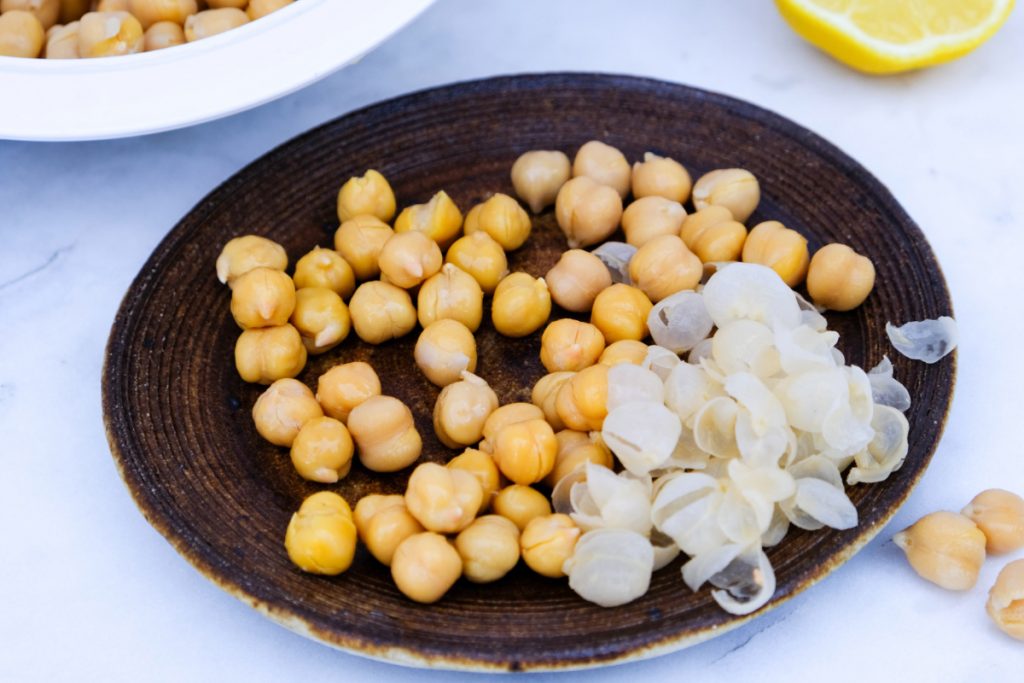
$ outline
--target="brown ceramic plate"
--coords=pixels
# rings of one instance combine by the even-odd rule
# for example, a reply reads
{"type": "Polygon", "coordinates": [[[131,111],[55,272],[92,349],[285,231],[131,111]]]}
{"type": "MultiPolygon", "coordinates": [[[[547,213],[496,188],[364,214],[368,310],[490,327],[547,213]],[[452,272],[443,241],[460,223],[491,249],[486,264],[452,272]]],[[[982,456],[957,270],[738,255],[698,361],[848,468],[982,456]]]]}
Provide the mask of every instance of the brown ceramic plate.
{"type": "MultiPolygon", "coordinates": [[[[465,209],[497,190],[512,194],[508,172],[516,156],[529,149],[561,149],[570,154],[588,139],[603,139],[636,160],[648,149],[682,160],[696,176],[712,168],[743,166],[762,181],[763,201],[749,223],[777,218],[807,236],[813,249],[832,240],[848,243],[875,260],[878,285],[866,304],[851,314],[829,315],[848,361],[868,368],[891,352],[883,324],[951,314],[951,302],[937,262],[923,235],[887,190],[860,165],[814,134],[770,112],[737,100],[675,84],[619,76],[554,74],[491,79],[420,92],[354,112],[288,142],[245,168],[200,202],[160,244],[127,292],[110,334],[103,383],[104,412],[111,448],[127,486],[146,518],[205,576],[272,619],[302,634],[355,653],[405,664],[488,670],[546,669],[583,667],[652,656],[695,644],[758,616],[734,617],[718,609],[707,590],[694,594],[682,585],[678,561],[656,574],[646,596],[626,606],[605,610],[577,598],[564,580],[547,580],[520,566],[499,583],[480,587],[461,580],[439,604],[423,607],[400,596],[385,569],[361,549],[350,572],[332,579],[303,574],[290,564],[281,544],[286,524],[303,497],[321,488],[298,478],[285,451],[260,440],[249,412],[262,387],[241,382],[233,366],[233,345],[239,332],[229,314],[229,291],[215,279],[214,260],[228,238],[253,231],[284,244],[293,261],[315,245],[330,245],[336,227],[335,194],[341,181],[372,166],[390,178],[402,205],[423,201],[442,187],[465,209]]],[[[825,577],[878,533],[917,483],[940,437],[955,378],[953,357],[931,366],[894,356],[896,373],[913,395],[910,451],[903,468],[884,483],[850,489],[862,523],[852,531],[793,532],[770,553],[779,586],[766,611],[825,577]]],[[[299,378],[312,386],[326,368],[342,360],[366,359],[378,369],[386,391],[411,405],[424,438],[424,458],[442,461],[452,455],[433,438],[430,416],[437,390],[415,370],[411,357],[415,333],[398,342],[373,348],[351,337],[333,352],[313,358],[299,378]]],[[[528,399],[530,385],[544,373],[538,359],[538,335],[520,340],[501,339],[486,323],[479,334],[479,372],[492,382],[503,402],[528,399]]],[[[511,257],[511,267],[542,275],[565,247],[550,211],[536,218],[533,239],[511,257]]],[[[368,491],[400,492],[407,473],[381,477],[358,467],[335,489],[352,502],[368,491]]]]}

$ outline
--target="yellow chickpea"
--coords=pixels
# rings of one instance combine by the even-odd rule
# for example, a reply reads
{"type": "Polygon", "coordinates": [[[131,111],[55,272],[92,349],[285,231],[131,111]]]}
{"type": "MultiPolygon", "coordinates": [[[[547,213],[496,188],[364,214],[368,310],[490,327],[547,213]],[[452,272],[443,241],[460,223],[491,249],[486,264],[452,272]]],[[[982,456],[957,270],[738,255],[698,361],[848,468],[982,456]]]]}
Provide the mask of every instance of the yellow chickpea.
{"type": "Polygon", "coordinates": [[[557,223],[567,239],[568,245],[572,248],[588,246],[604,241],[615,232],[623,215],[622,199],[614,189],[601,184],[586,176],[580,176],[572,179],[564,184],[558,192],[555,211],[557,223]]]}
{"type": "Polygon", "coordinates": [[[572,555],[581,531],[567,514],[553,514],[533,519],[522,532],[520,539],[522,558],[530,568],[541,575],[552,578],[559,578],[565,576],[562,566],[572,555]]]}
{"type": "Polygon", "coordinates": [[[0,13],[5,13],[11,11],[25,11],[31,13],[39,22],[44,30],[48,30],[56,24],[60,13],[60,0],[0,0],[0,13]]]}
{"type": "Polygon", "coordinates": [[[980,493],[962,510],[962,514],[973,521],[986,536],[986,551],[991,554],[1001,554],[1016,551],[1024,546],[1024,499],[1012,492],[1001,489],[989,489],[980,493]]]}
{"type": "Polygon", "coordinates": [[[644,156],[643,162],[635,162],[632,168],[631,183],[633,196],[637,199],[650,196],[659,196],[681,204],[687,200],[690,194],[692,184],[691,177],[683,165],[673,159],[659,156],[648,151],[644,156]]]}
{"type": "Polygon", "coordinates": [[[653,305],[647,295],[638,288],[620,283],[616,283],[601,292],[595,300],[591,315],[591,323],[598,327],[607,342],[612,343],[625,339],[642,340],[648,335],[647,318],[653,305]]]}
{"type": "Polygon", "coordinates": [[[500,471],[514,483],[528,485],[542,480],[553,468],[557,447],[557,443],[551,426],[544,419],[534,419],[508,425],[500,430],[495,438],[493,455],[500,471]]]}
{"type": "Polygon", "coordinates": [[[54,25],[47,33],[47,40],[45,48],[45,59],[79,59],[78,48],[78,34],[79,22],[75,21],[66,25],[54,25]]]}
{"type": "Polygon", "coordinates": [[[433,196],[427,203],[414,205],[405,208],[399,215],[394,224],[396,233],[402,233],[411,231],[420,232],[438,244],[445,247],[454,241],[463,225],[463,216],[457,205],[443,190],[433,196]]]}
{"type": "Polygon", "coordinates": [[[42,51],[45,41],[45,31],[43,25],[33,13],[23,10],[9,10],[0,15],[0,56],[31,58],[37,58],[42,51]]]}
{"type": "Polygon", "coordinates": [[[477,354],[475,338],[470,330],[460,322],[448,319],[441,319],[430,324],[422,331],[414,349],[414,358],[417,365],[428,379],[437,386],[444,387],[459,380],[463,371],[474,372],[476,368],[477,354]]]}
{"type": "Polygon", "coordinates": [[[439,271],[442,265],[443,258],[438,244],[421,231],[408,231],[406,232],[396,232],[385,244],[380,253],[379,262],[382,279],[404,289],[413,288],[439,271]]]}
{"type": "Polygon", "coordinates": [[[862,304],[872,290],[875,282],[875,267],[868,257],[858,254],[851,248],[842,244],[829,244],[818,250],[810,261],[807,273],[807,288],[813,302],[818,305],[834,311],[849,311],[862,304]]]}
{"type": "Polygon", "coordinates": [[[442,535],[431,532],[424,532],[407,537],[395,550],[391,565],[392,577],[400,591],[414,601],[427,604],[435,602],[441,598],[460,577],[462,570],[462,559],[450,542],[442,535]]]}
{"type": "Polygon", "coordinates": [[[542,335],[540,357],[542,363],[549,373],[564,371],[578,371],[595,364],[598,360],[605,347],[604,337],[595,325],[571,319],[560,319],[549,324],[542,335]]]}
{"type": "Polygon", "coordinates": [[[474,234],[479,231],[485,232],[507,251],[518,249],[529,237],[532,226],[529,216],[516,200],[505,194],[497,193],[481,204],[470,222],[467,218],[465,230],[466,234],[474,234]]]}
{"type": "Polygon", "coordinates": [[[896,534],[893,538],[894,543],[905,552],[908,562],[921,577],[943,588],[950,590],[968,590],[976,584],[980,569],[985,559],[986,537],[973,521],[962,515],[950,512],[942,511],[926,515],[910,527],[896,534]]]}
{"type": "Polygon", "coordinates": [[[599,359],[599,363],[610,367],[622,363],[628,363],[639,365],[644,361],[648,352],[648,346],[641,341],[628,339],[615,342],[607,346],[599,359]]]}
{"type": "Polygon", "coordinates": [[[288,264],[288,258],[284,248],[279,244],[269,239],[255,235],[247,235],[231,239],[225,244],[216,262],[216,272],[220,282],[231,285],[240,277],[253,269],[261,267],[284,271],[288,264]]]}
{"type": "Polygon", "coordinates": [[[334,366],[319,377],[316,398],[322,407],[325,414],[345,423],[352,410],[370,397],[380,395],[382,390],[380,381],[376,373],[370,365],[360,360],[334,366]]]}
{"type": "Polygon", "coordinates": [[[622,216],[622,224],[627,243],[639,248],[655,237],[667,235],[678,235],[687,216],[686,211],[680,203],[658,196],[649,196],[638,199],[627,206],[622,216]]]}
{"type": "Polygon", "coordinates": [[[527,273],[517,272],[509,275],[503,279],[496,288],[492,302],[492,322],[499,333],[508,337],[521,337],[529,335],[541,327],[549,318],[551,311],[551,298],[544,278],[534,278],[527,273]]]}
{"type": "Polygon", "coordinates": [[[78,52],[82,58],[104,57],[138,53],[144,50],[144,36],[142,27],[136,18],[126,12],[89,12],[80,19],[78,52]]]}
{"type": "Polygon", "coordinates": [[[351,267],[357,279],[365,281],[376,278],[380,275],[379,256],[384,245],[394,233],[390,227],[374,216],[366,215],[357,215],[342,223],[336,232],[334,238],[335,249],[351,267]]]}
{"type": "Polygon", "coordinates": [[[275,381],[257,399],[251,412],[257,432],[266,440],[277,446],[291,447],[303,426],[309,421],[324,415],[311,390],[298,380],[285,378],[275,381]]]}
{"type": "Polygon", "coordinates": [[[480,441],[487,418],[498,408],[498,399],[496,394],[483,379],[468,372],[463,372],[461,380],[447,385],[441,392],[436,400],[433,412],[433,423],[436,435],[443,444],[450,448],[474,444],[480,441]]]}
{"type": "Polygon", "coordinates": [[[447,467],[466,471],[476,477],[481,486],[483,494],[481,511],[488,509],[499,488],[501,480],[500,474],[492,456],[477,449],[467,448],[463,453],[453,458],[447,463],[447,467]]]}
{"type": "Polygon", "coordinates": [[[529,486],[518,484],[512,484],[499,491],[495,497],[493,507],[496,514],[512,522],[520,532],[535,518],[550,515],[552,511],[550,503],[547,497],[537,490],[529,486]]]}
{"type": "Polygon", "coordinates": [[[300,334],[291,324],[284,324],[279,326],[244,330],[235,344],[235,363],[240,376],[244,381],[262,384],[270,384],[278,379],[296,377],[306,365],[307,353],[300,334]]]}
{"type": "Polygon", "coordinates": [[[520,422],[537,419],[544,419],[544,413],[536,406],[530,403],[516,402],[499,407],[490,414],[483,425],[483,440],[480,444],[480,450],[489,453],[493,453],[497,435],[506,426],[520,422]]]}
{"type": "Polygon", "coordinates": [[[408,510],[427,530],[442,533],[455,533],[467,527],[475,518],[483,502],[483,490],[478,480],[473,474],[458,468],[448,468],[433,462],[426,462],[417,466],[410,476],[405,494],[405,503],[408,510]]]}
{"type": "Polygon", "coordinates": [[[184,44],[186,41],[183,28],[180,24],[169,21],[160,21],[149,26],[144,33],[144,49],[148,52],[184,44]]]}
{"type": "Polygon", "coordinates": [[[349,311],[353,327],[361,340],[373,344],[379,344],[405,335],[415,327],[417,320],[416,310],[407,291],[392,284],[381,281],[370,281],[362,284],[357,288],[349,303],[349,311]]]}
{"type": "Polygon", "coordinates": [[[354,452],[354,444],[348,431],[344,424],[334,418],[322,416],[312,418],[304,423],[293,441],[290,452],[291,461],[299,475],[308,480],[324,483],[335,483],[349,473],[354,452]]]}
{"type": "Polygon", "coordinates": [[[987,612],[1001,630],[1009,636],[1018,640],[1024,641],[1024,559],[1019,559],[1007,564],[1000,572],[995,583],[990,590],[986,606],[987,612]]]}
{"type": "Polygon", "coordinates": [[[456,266],[474,278],[484,293],[493,294],[498,284],[508,273],[507,257],[502,246],[485,232],[479,231],[466,235],[455,241],[448,250],[445,262],[456,266]]]}
{"type": "Polygon", "coordinates": [[[613,465],[613,459],[610,451],[601,441],[599,435],[569,430],[563,430],[556,433],[556,439],[558,446],[554,468],[550,474],[545,478],[544,483],[553,488],[561,479],[590,462],[611,469],[613,465]]]}
{"type": "Polygon", "coordinates": [[[476,331],[482,322],[483,310],[483,292],[480,286],[472,276],[451,263],[443,265],[440,272],[427,279],[420,288],[417,298],[417,313],[420,324],[425,328],[438,320],[449,319],[459,322],[471,331],[476,331]]]}
{"type": "Polygon", "coordinates": [[[745,169],[732,168],[713,170],[700,177],[693,186],[692,197],[695,208],[699,210],[711,205],[722,206],[729,209],[734,219],[744,224],[756,208],[760,199],[760,188],[757,178],[745,169]]]}
{"type": "Polygon", "coordinates": [[[394,217],[396,209],[396,200],[393,190],[385,177],[376,170],[370,169],[365,172],[363,176],[350,178],[340,187],[337,199],[337,214],[340,222],[344,223],[357,216],[372,216],[386,223],[394,217]]]}
{"type": "Polygon", "coordinates": [[[554,302],[565,309],[574,312],[589,312],[597,295],[613,283],[609,270],[599,258],[591,253],[580,249],[570,249],[562,254],[558,262],[546,274],[545,279],[554,302]]]}
{"type": "Polygon", "coordinates": [[[629,270],[631,281],[655,303],[679,291],[694,289],[699,283],[703,274],[703,265],[698,257],[689,250],[681,238],[674,235],[664,235],[650,240],[638,249],[630,261],[629,270]]]}
{"type": "Polygon", "coordinates": [[[599,431],[607,414],[608,366],[597,364],[580,371],[561,387],[556,398],[556,410],[564,425],[570,429],[578,431],[599,431]]]}
{"type": "Polygon", "coordinates": [[[130,6],[131,0],[100,0],[94,3],[95,4],[94,11],[118,11],[131,12],[130,6]]]}
{"type": "Polygon", "coordinates": [[[477,519],[455,538],[455,547],[463,561],[463,575],[470,581],[477,583],[488,583],[498,580],[508,573],[518,562],[520,554],[519,539],[519,529],[506,518],[496,515],[487,515],[477,519]]]}
{"type": "Polygon", "coordinates": [[[294,0],[249,0],[246,10],[247,15],[251,21],[264,17],[294,2],[294,0]]]}
{"type": "Polygon", "coordinates": [[[344,299],[349,298],[355,289],[355,278],[353,270],[343,257],[333,250],[319,247],[315,248],[298,260],[295,265],[294,282],[297,289],[312,287],[322,287],[327,288],[335,292],[344,299]]]}
{"type": "Polygon", "coordinates": [[[246,7],[248,0],[206,0],[206,5],[212,8],[236,8],[241,9],[246,7]]]}
{"type": "Polygon", "coordinates": [[[329,289],[321,287],[309,287],[296,291],[295,307],[290,320],[292,324],[299,332],[309,354],[321,354],[338,345],[348,336],[351,325],[348,309],[339,295],[329,289]]]}
{"type": "Polygon", "coordinates": [[[249,20],[245,12],[238,8],[229,7],[201,11],[186,18],[184,25],[186,40],[190,42],[211,37],[246,24],[249,20]]]}
{"type": "Polygon", "coordinates": [[[196,0],[128,0],[128,5],[126,9],[134,15],[145,29],[158,22],[167,21],[182,25],[190,15],[196,14],[199,10],[196,0]]]}
{"type": "Polygon", "coordinates": [[[577,152],[573,162],[572,173],[573,177],[585,176],[602,185],[610,187],[616,191],[621,198],[625,198],[630,191],[631,177],[631,171],[630,166],[624,155],[618,149],[600,141],[593,140],[584,144],[577,152]]]}
{"type": "Polygon", "coordinates": [[[304,571],[317,574],[330,575],[340,574],[350,567],[355,554],[356,542],[356,530],[348,504],[334,492],[322,491],[308,496],[290,520],[285,537],[285,547],[289,557],[294,564],[304,571]]]}
{"type": "Polygon", "coordinates": [[[421,437],[416,429],[411,411],[404,403],[394,397],[380,395],[370,397],[351,410],[348,419],[348,428],[358,447],[359,460],[366,468],[376,472],[391,472],[400,470],[410,465],[419,458],[422,448],[421,437]]]}
{"type": "Polygon", "coordinates": [[[292,280],[287,274],[277,270],[261,267],[249,271],[236,280],[232,289],[230,312],[241,329],[245,329],[275,326],[287,323],[296,305],[295,287],[292,280]]]}
{"type": "Polygon", "coordinates": [[[410,536],[425,531],[405,507],[404,495],[392,495],[370,494],[360,499],[356,504],[353,515],[359,538],[375,558],[384,565],[390,566],[395,551],[400,543],[410,536]]]}
{"type": "Polygon", "coordinates": [[[559,430],[565,428],[557,412],[557,396],[562,386],[571,379],[575,372],[563,371],[559,372],[553,372],[541,378],[534,386],[531,393],[531,402],[543,411],[544,417],[554,430],[559,430]]]}
{"type": "Polygon", "coordinates": [[[809,261],[809,253],[806,239],[794,230],[789,229],[777,221],[765,221],[755,226],[747,236],[742,252],[742,261],[749,263],[754,263],[771,267],[791,287],[796,287],[803,281],[808,271],[809,261]]]}
{"type": "Polygon", "coordinates": [[[747,236],[747,230],[743,224],[732,219],[732,214],[726,207],[710,205],[688,216],[684,222],[680,235],[686,244],[704,263],[735,261],[740,259],[747,236]]]}
{"type": "Polygon", "coordinates": [[[539,213],[545,208],[553,204],[560,188],[570,178],[571,170],[569,159],[562,151],[533,150],[522,154],[514,163],[511,170],[511,179],[517,195],[528,205],[533,213],[539,213]]]}

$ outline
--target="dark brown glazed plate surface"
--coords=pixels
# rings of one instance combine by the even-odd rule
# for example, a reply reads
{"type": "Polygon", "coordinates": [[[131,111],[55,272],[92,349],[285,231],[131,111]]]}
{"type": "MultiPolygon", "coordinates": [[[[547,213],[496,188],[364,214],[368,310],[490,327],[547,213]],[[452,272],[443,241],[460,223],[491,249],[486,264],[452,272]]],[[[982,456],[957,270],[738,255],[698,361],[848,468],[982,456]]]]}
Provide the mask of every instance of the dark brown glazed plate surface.
{"type": "MultiPolygon", "coordinates": [[[[904,467],[884,483],[850,489],[862,523],[850,531],[794,532],[768,553],[777,572],[778,590],[764,612],[826,576],[878,533],[918,481],[940,438],[954,383],[955,357],[930,366],[893,354],[883,324],[951,315],[951,303],[939,266],[923,235],[886,189],[860,165],[814,134],[770,112],[737,100],[675,84],[620,76],[555,74],[489,79],[420,92],[357,111],[304,134],[255,161],[206,197],[164,239],[130,287],[112,327],[103,380],[103,407],[110,445],[124,481],[145,517],[205,576],[272,619],[307,636],[359,654],[412,665],[493,670],[578,668],[651,656],[700,642],[756,617],[734,617],[719,609],[706,589],[694,595],[680,581],[680,559],[655,575],[648,595],[626,606],[605,610],[577,598],[565,582],[540,578],[519,565],[504,581],[480,587],[461,580],[438,605],[420,606],[399,595],[387,571],[360,548],[351,571],[332,579],[303,574],[290,564],[281,543],[290,516],[305,496],[321,488],[295,475],[286,452],[260,440],[249,412],[262,387],[241,382],[233,366],[233,346],[239,332],[229,314],[229,292],[215,277],[214,260],[227,239],[245,233],[263,234],[285,245],[293,262],[314,245],[332,245],[336,191],[342,180],[374,167],[390,179],[402,206],[423,201],[443,187],[464,210],[497,190],[512,194],[508,172],[516,156],[529,149],[560,149],[570,154],[594,137],[619,147],[633,161],[649,150],[677,158],[695,175],[717,167],[743,166],[762,181],[763,201],[749,223],[775,218],[807,235],[813,247],[840,240],[874,259],[878,285],[866,304],[852,313],[828,315],[848,361],[869,368],[888,353],[912,395],[910,451],[904,467]]],[[[335,350],[311,360],[299,378],[314,388],[316,376],[337,362],[365,358],[378,369],[386,392],[407,401],[416,415],[427,459],[444,460],[452,455],[434,437],[429,417],[437,392],[411,363],[415,334],[376,349],[351,337],[335,350]]],[[[479,334],[479,373],[491,381],[503,402],[528,399],[530,384],[542,374],[537,335],[521,340],[503,339],[486,322],[479,334]]],[[[512,268],[543,275],[565,247],[550,210],[535,220],[534,237],[510,258],[512,268]]],[[[335,488],[352,503],[368,491],[400,492],[407,474],[376,476],[358,466],[335,488]]]]}

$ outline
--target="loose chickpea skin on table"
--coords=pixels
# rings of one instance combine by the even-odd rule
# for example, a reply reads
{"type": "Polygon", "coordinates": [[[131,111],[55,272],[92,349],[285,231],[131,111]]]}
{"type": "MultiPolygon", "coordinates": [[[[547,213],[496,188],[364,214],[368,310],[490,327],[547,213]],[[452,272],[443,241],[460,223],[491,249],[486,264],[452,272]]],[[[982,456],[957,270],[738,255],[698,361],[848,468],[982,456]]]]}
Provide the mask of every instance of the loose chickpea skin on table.
{"type": "Polygon", "coordinates": [[[358,280],[370,280],[380,276],[379,255],[384,245],[394,233],[390,226],[374,216],[364,214],[355,216],[341,223],[334,236],[335,251],[349,264],[358,280]]]}
{"type": "Polygon", "coordinates": [[[411,410],[403,403],[394,397],[379,395],[366,399],[350,412],[347,423],[349,430],[357,445],[359,460],[366,468],[376,472],[394,472],[409,466],[419,458],[422,448],[422,440],[415,426],[411,410]]]}
{"type": "Polygon", "coordinates": [[[257,432],[272,444],[290,448],[304,425],[310,420],[324,416],[323,412],[310,389],[297,380],[286,378],[275,381],[259,396],[252,409],[252,415],[257,432]]]}
{"type": "Polygon", "coordinates": [[[367,363],[360,361],[355,361],[333,367],[319,377],[317,387],[316,398],[326,414],[343,422],[347,421],[352,410],[368,399],[381,394],[382,389],[380,381],[374,369],[367,363]]]}
{"type": "Polygon", "coordinates": [[[392,495],[370,494],[362,498],[357,502],[353,515],[360,539],[374,557],[384,565],[390,566],[395,551],[400,543],[410,536],[424,531],[422,525],[408,512],[403,495],[392,495]]]}
{"type": "Polygon", "coordinates": [[[333,492],[322,491],[313,494],[304,500],[298,511],[291,518],[285,536],[285,547],[291,561],[304,571],[324,575],[336,575],[345,571],[351,566],[355,553],[357,533],[350,508],[346,501],[333,492]]]}

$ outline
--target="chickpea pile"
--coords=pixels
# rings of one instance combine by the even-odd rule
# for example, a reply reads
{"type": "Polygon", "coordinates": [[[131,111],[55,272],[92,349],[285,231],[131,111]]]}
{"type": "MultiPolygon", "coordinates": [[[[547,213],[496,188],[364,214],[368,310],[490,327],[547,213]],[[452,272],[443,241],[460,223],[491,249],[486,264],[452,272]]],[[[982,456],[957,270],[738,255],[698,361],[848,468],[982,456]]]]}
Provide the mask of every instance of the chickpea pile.
{"type": "Polygon", "coordinates": [[[231,312],[241,331],[235,350],[236,367],[243,380],[269,385],[252,410],[256,429],[269,442],[289,449],[298,476],[322,484],[336,484],[355,466],[382,473],[412,469],[403,495],[365,495],[353,508],[329,491],[312,495],[295,514],[286,534],[286,549],[298,568],[322,574],[340,574],[352,563],[357,538],[375,560],[390,567],[397,588],[413,601],[436,602],[462,577],[480,583],[499,580],[520,562],[544,577],[561,578],[583,530],[551,500],[552,489],[590,464],[611,468],[616,462],[599,434],[608,411],[609,369],[622,363],[641,364],[648,355],[649,321],[659,301],[699,287],[709,263],[742,260],[772,267],[791,287],[806,282],[814,302],[839,311],[859,306],[874,285],[872,262],[843,245],[827,245],[810,258],[806,239],[775,220],[744,226],[761,198],[757,179],[744,169],[717,169],[695,179],[679,161],[649,152],[632,166],[621,151],[600,141],[590,141],[571,158],[559,151],[536,150],[523,154],[511,168],[511,184],[518,198],[498,192],[465,212],[443,189],[422,203],[401,207],[386,177],[374,169],[343,182],[336,199],[339,224],[332,249],[315,247],[298,260],[290,277],[286,250],[267,238],[248,234],[228,241],[216,263],[217,277],[231,288],[231,312]],[[373,367],[362,361],[340,362],[318,378],[315,393],[297,379],[310,355],[328,352],[354,333],[363,343],[378,345],[410,334],[420,329],[411,361],[438,390],[432,417],[435,438],[453,453],[447,464],[419,462],[424,443],[408,406],[385,391],[373,367]],[[540,363],[548,373],[532,387],[531,402],[501,404],[478,357],[475,334],[488,314],[496,332],[511,339],[538,338],[540,363]],[[551,207],[569,248],[546,274],[509,271],[509,255],[529,240],[533,222],[520,200],[535,214],[551,207]],[[607,242],[621,228],[626,242],[607,242]],[[608,254],[632,254],[620,262],[608,254]]]}
{"type": "Polygon", "coordinates": [[[290,4],[296,0],[1,0],[0,5],[0,56],[55,59],[106,57],[158,50],[210,37],[263,17],[290,4]]]}

